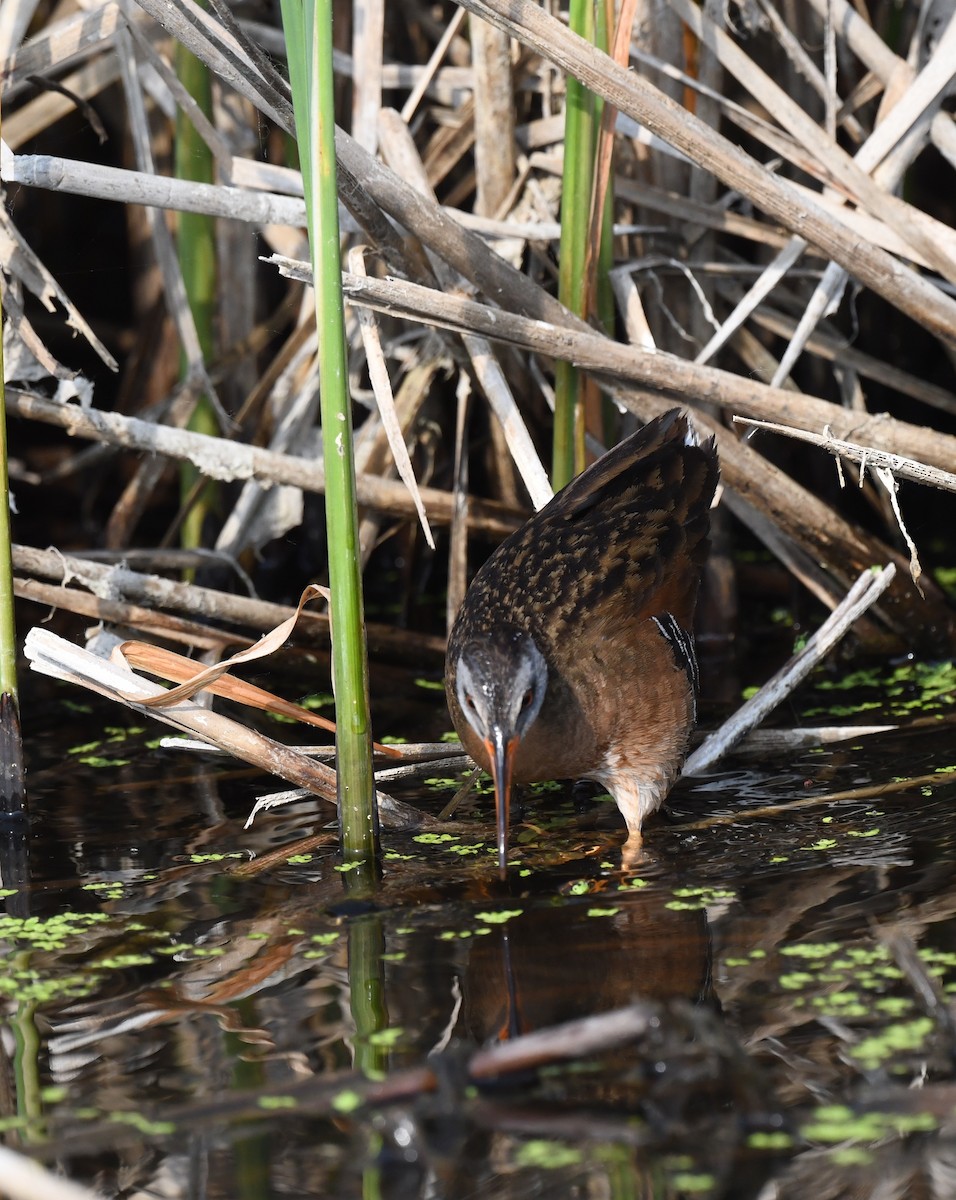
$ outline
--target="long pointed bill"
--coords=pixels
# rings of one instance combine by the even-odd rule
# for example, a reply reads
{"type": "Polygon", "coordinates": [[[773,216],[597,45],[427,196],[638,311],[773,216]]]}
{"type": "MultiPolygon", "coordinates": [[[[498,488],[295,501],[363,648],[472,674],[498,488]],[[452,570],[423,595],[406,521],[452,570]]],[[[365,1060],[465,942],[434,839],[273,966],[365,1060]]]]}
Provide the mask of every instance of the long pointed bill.
{"type": "Polygon", "coordinates": [[[500,728],[496,727],[492,729],[492,737],[484,743],[489,756],[495,793],[499,875],[503,881],[507,876],[508,839],[510,815],[510,796],[514,753],[518,744],[518,737],[506,740],[500,728]]]}

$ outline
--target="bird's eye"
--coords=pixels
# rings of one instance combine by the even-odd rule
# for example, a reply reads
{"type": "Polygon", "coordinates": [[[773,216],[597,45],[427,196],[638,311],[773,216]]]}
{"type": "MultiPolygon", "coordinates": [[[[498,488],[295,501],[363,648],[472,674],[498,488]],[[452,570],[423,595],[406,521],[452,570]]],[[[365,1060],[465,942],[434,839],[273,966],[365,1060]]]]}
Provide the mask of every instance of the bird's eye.
{"type": "Polygon", "coordinates": [[[465,692],[463,696],[465,703],[469,708],[474,709],[475,705],[472,695],[469,693],[465,692]]]}
{"type": "Polygon", "coordinates": [[[533,690],[529,688],[524,694],[521,701],[521,711],[526,710],[532,703],[534,695],[533,690]]]}

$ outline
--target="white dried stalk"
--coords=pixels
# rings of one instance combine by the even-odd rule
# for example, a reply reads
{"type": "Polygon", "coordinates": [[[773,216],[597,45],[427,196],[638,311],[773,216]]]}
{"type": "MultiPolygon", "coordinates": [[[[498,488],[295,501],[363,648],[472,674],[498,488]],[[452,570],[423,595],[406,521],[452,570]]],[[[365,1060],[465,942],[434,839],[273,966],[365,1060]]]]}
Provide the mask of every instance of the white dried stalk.
{"type": "Polygon", "coordinates": [[[920,147],[904,144],[923,141],[925,133],[956,73],[956,16],[953,16],[929,60],[886,115],[880,119],[866,145],[857,157],[866,170],[873,171],[884,186],[893,187],[920,147]]]}
{"type": "Polygon", "coordinates": [[[949,491],[956,491],[956,474],[929,465],[915,459],[836,438],[825,428],[821,435],[805,429],[734,415],[734,422],[766,430],[820,447],[835,456],[843,457],[860,465],[863,472],[869,467],[882,470],[888,470],[898,477],[949,491]]]}
{"type": "Polygon", "coordinates": [[[822,320],[836,311],[842,298],[849,273],[839,264],[831,262],[827,266],[822,280],[817,284],[771,379],[771,386],[780,387],[788,380],[796,362],[802,354],[807,342],[822,320]]]}
{"type": "Polygon", "coordinates": [[[510,387],[491,345],[485,338],[472,334],[462,334],[462,340],[468,352],[479,383],[503,432],[511,455],[536,511],[543,507],[553,497],[553,491],[510,387]]]}
{"type": "Polygon", "coordinates": [[[682,774],[686,776],[701,773],[730,751],[740,740],[804,680],[810,672],[850,629],[855,621],[878,599],[895,577],[896,567],[890,562],[878,574],[868,570],[858,578],[840,605],[836,608],[797,654],[782,668],[718,730],[709,736],[687,759],[682,774]]]}
{"type": "Polygon", "coordinates": [[[304,229],[306,222],[304,201],[295,197],[217,184],[211,184],[44,155],[11,155],[4,155],[1,168],[3,181],[127,204],[135,204],[233,219],[259,225],[283,225],[304,229]]]}
{"type": "MultiPolygon", "coordinates": [[[[898,392],[956,416],[956,396],[945,388],[920,379],[901,369],[847,345],[840,339],[819,329],[808,342],[808,351],[828,361],[837,361],[852,368],[865,378],[872,379],[898,392]]],[[[755,313],[754,320],[757,325],[785,337],[789,335],[796,323],[778,311],[762,307],[755,313]]]]}
{"type": "Polygon", "coordinates": [[[925,596],[920,580],[922,573],[922,567],[919,558],[917,548],[907,528],[899,505],[898,490],[896,479],[892,471],[885,467],[874,467],[874,473],[888,495],[899,528],[910,554],[910,574],[914,584],[921,596],[925,596]]]}
{"type": "MultiPolygon", "coordinates": [[[[418,69],[418,76],[401,110],[402,120],[409,124],[426,90],[434,83],[439,72],[440,65],[454,38],[458,33],[467,15],[464,9],[459,7],[449,22],[424,68],[418,69]]],[[[469,86],[471,81],[471,71],[468,75],[469,86]]],[[[391,86],[402,86],[400,83],[391,86]]]]}
{"type": "Polygon", "coordinates": [[[358,143],[371,153],[377,150],[377,117],[382,105],[382,83],[385,0],[355,0],[352,22],[353,30],[353,53],[356,69],[353,74],[352,135],[358,143]]]}
{"type": "Polygon", "coordinates": [[[39,0],[8,0],[8,2],[0,6],[0,60],[7,59],[23,40],[39,4],[39,0]]]}
{"type": "Polygon", "coordinates": [[[843,725],[839,726],[757,729],[752,729],[735,748],[736,753],[745,753],[758,757],[763,755],[787,753],[804,748],[823,746],[863,737],[874,736],[898,730],[900,726],[893,724],[878,725],[843,725]]]}
{"type": "Polygon", "coordinates": [[[4,1147],[0,1147],[0,1177],[3,1181],[4,1193],[8,1200],[103,1200],[102,1193],[94,1191],[51,1172],[41,1164],[26,1156],[4,1147]]]}
{"type": "Polygon", "coordinates": [[[650,353],[656,352],[656,344],[633,272],[633,263],[625,263],[610,270],[608,274],[615,300],[623,319],[628,340],[630,344],[650,353]]]}
{"type": "MultiPolygon", "coordinates": [[[[377,320],[369,310],[361,307],[354,309],[357,316],[371,384],[382,423],[399,475],[410,493],[428,546],[434,551],[435,544],[401,426],[396,412],[394,397],[379,334],[377,320]]],[[[348,260],[350,268],[360,277],[366,277],[364,258],[367,247],[358,245],[350,250],[348,260]]]]}
{"type": "MultiPolygon", "coordinates": [[[[554,220],[526,221],[513,218],[499,219],[486,217],[444,205],[442,210],[464,227],[476,231],[489,240],[508,240],[515,239],[525,242],[546,242],[560,240],[560,223],[554,220]]],[[[618,222],[613,225],[614,237],[660,234],[669,233],[668,227],[660,224],[650,226],[646,223],[618,222]]]]}

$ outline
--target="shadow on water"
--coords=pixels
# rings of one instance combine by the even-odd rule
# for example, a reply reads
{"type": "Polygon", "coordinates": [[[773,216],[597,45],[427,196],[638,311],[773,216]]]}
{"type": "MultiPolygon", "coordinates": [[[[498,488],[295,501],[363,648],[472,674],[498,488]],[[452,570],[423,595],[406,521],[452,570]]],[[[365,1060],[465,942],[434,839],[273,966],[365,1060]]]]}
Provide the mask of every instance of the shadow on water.
{"type": "MultiPolygon", "coordinates": [[[[956,1188],[954,1035],[949,1002],[956,985],[956,847],[950,814],[956,790],[947,726],[726,769],[678,789],[669,814],[652,826],[640,871],[620,872],[618,814],[607,801],[577,804],[569,787],[526,805],[507,885],[498,882],[486,799],[441,834],[386,836],[385,880],[372,903],[348,899],[333,843],[297,852],[296,844],[329,817],[314,801],[242,828],[255,796],[272,785],[244,769],[150,747],[155,729],[138,730],[110,709],[105,734],[96,715],[71,719],[72,752],[61,727],[32,744],[30,842],[8,843],[3,856],[1,1126],[5,1143],[49,1162],[108,1196],[148,1197],[652,1195],[663,1197],[905,1195],[932,1183],[942,1195],[956,1188]],[[642,1029],[626,1042],[543,1060],[498,1077],[471,1075],[476,1048],[636,1004],[642,1029]],[[857,789],[858,794],[773,815],[765,806],[857,789]],[[249,864],[282,846],[288,851],[261,874],[249,864]],[[875,797],[871,784],[916,779],[875,797]]],[[[440,809],[448,789],[401,797],[440,809]]]]}

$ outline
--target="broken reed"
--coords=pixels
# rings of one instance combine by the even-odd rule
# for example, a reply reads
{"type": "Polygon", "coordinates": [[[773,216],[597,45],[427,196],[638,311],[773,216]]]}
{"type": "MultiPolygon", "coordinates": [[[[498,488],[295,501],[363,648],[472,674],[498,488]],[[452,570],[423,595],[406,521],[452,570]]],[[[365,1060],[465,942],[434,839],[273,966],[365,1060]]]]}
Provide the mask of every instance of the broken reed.
{"type": "Polygon", "coordinates": [[[296,124],[296,135],[305,192],[318,333],[321,419],[322,423],[332,628],[332,675],[335,694],[338,804],[343,858],[360,869],[345,872],[347,886],[363,888],[371,884],[378,855],[378,822],[372,768],[368,681],[352,435],[342,292],[334,132],[331,0],[282,0],[281,6],[296,124]]]}

